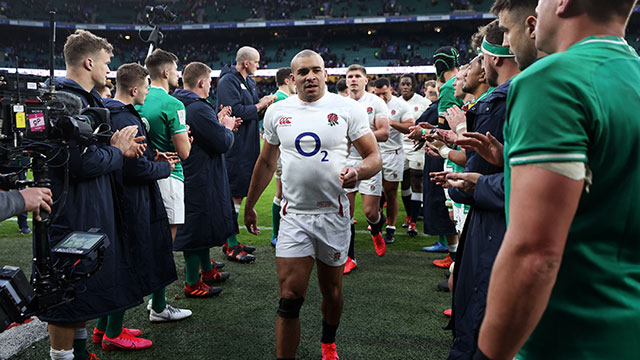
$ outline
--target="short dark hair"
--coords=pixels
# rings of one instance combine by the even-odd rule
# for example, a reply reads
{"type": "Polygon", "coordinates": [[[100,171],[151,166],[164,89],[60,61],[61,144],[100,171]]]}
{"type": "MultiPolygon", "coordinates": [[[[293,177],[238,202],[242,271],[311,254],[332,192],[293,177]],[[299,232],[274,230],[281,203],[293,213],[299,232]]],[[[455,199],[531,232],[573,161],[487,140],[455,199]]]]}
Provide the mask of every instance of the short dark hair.
{"type": "Polygon", "coordinates": [[[415,88],[417,84],[417,80],[414,74],[412,73],[406,73],[402,75],[400,79],[401,81],[403,78],[407,78],[411,79],[413,87],[415,88]]]}
{"type": "Polygon", "coordinates": [[[367,75],[366,68],[363,66],[359,64],[353,64],[348,67],[346,72],[348,73],[352,71],[359,71],[363,73],[365,75],[367,75]]]}
{"type": "Polygon", "coordinates": [[[347,90],[347,87],[346,80],[343,78],[336,83],[336,88],[337,92],[343,92],[347,90]]]}
{"type": "Polygon", "coordinates": [[[155,49],[153,53],[146,58],[145,62],[145,66],[149,72],[151,79],[155,79],[161,76],[165,66],[178,62],[178,57],[174,54],[170,52],[165,51],[161,49],[155,49]]]}
{"type": "Polygon", "coordinates": [[[437,84],[435,80],[429,80],[425,82],[425,89],[430,86],[436,88],[437,84]]]}
{"type": "Polygon", "coordinates": [[[489,23],[486,27],[486,32],[485,37],[487,41],[491,44],[496,45],[502,45],[504,38],[504,32],[499,26],[499,22],[497,19],[489,23]]]}
{"type": "Polygon", "coordinates": [[[535,16],[536,12],[536,8],[539,0],[496,0],[493,5],[490,11],[495,15],[498,16],[500,12],[504,10],[508,11],[512,11],[516,10],[521,11],[523,10],[526,11],[527,16],[533,15],[535,16]]]}
{"type": "Polygon", "coordinates": [[[379,77],[375,82],[375,87],[380,89],[386,86],[389,87],[391,86],[389,79],[385,77],[379,77]]]}
{"type": "Polygon", "coordinates": [[[292,72],[291,68],[286,67],[288,68],[280,68],[276,73],[276,82],[277,86],[281,86],[285,84],[285,79],[289,78],[289,77],[292,72]]]}
{"type": "Polygon", "coordinates": [[[191,62],[184,68],[182,76],[185,87],[191,88],[195,88],[197,85],[199,80],[206,77],[210,77],[211,72],[211,68],[205,64],[201,62],[191,62]]]}
{"type": "Polygon", "coordinates": [[[121,65],[118,69],[116,79],[118,89],[122,91],[126,91],[134,87],[139,85],[142,80],[146,81],[146,78],[149,73],[145,68],[140,65],[136,63],[130,63],[121,65]]]}
{"type": "Polygon", "coordinates": [[[112,55],[113,49],[112,45],[104,38],[95,35],[88,31],[79,29],[75,31],[75,33],[67,37],[63,50],[65,61],[68,66],[78,66],[88,57],[98,53],[101,49],[112,55]]]}
{"type": "Polygon", "coordinates": [[[482,25],[484,26],[479,26],[477,32],[473,34],[471,38],[471,42],[472,50],[476,51],[482,47],[482,42],[486,34],[486,30],[488,25],[482,25]]]}

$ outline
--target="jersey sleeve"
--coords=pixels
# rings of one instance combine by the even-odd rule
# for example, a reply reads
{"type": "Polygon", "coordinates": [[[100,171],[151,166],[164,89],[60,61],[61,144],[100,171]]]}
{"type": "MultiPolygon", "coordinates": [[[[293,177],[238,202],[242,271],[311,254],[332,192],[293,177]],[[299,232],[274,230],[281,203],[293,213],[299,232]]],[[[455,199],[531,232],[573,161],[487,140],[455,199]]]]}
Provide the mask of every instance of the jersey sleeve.
{"type": "Polygon", "coordinates": [[[277,106],[270,106],[265,113],[263,124],[263,137],[269,144],[274,145],[279,145],[280,141],[277,134],[275,121],[277,110],[276,112],[277,106]]]}
{"type": "Polygon", "coordinates": [[[178,134],[187,132],[186,127],[186,111],[184,106],[181,102],[177,101],[178,102],[173,102],[169,105],[167,107],[164,112],[166,117],[166,125],[170,135],[173,136],[178,134]]]}
{"type": "Polygon", "coordinates": [[[348,133],[347,135],[350,141],[352,142],[367,134],[371,132],[369,124],[368,116],[364,107],[360,106],[350,106],[350,117],[348,120],[348,133]]]}
{"type": "Polygon", "coordinates": [[[390,114],[389,109],[385,102],[381,99],[376,96],[376,101],[373,102],[373,105],[375,113],[375,118],[381,118],[385,117],[388,119],[390,118],[390,114]]]}
{"type": "Polygon", "coordinates": [[[587,154],[589,141],[587,119],[591,118],[588,101],[582,93],[581,89],[571,86],[569,80],[555,74],[544,75],[541,71],[537,72],[514,82],[509,92],[507,102],[507,118],[508,124],[505,128],[505,138],[509,145],[506,155],[509,160],[509,166],[546,162],[588,162],[587,154]]]}
{"type": "Polygon", "coordinates": [[[438,104],[438,116],[441,116],[446,113],[447,109],[448,109],[455,105],[460,106],[462,105],[462,102],[454,96],[454,88],[448,83],[441,87],[440,100],[438,104]]]}

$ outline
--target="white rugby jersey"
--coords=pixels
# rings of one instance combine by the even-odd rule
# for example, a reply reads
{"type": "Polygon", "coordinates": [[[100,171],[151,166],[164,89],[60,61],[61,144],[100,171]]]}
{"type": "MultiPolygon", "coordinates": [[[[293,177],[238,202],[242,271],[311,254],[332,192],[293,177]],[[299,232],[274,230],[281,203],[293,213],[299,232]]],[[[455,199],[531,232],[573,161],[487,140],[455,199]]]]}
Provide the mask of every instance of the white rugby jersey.
{"type": "MultiPolygon", "coordinates": [[[[413,119],[413,113],[407,103],[394,96],[391,99],[387,104],[390,114],[390,122],[402,123],[407,120],[413,119]]],[[[390,132],[388,140],[385,142],[379,143],[380,151],[395,151],[403,148],[403,133],[392,127],[390,127],[390,132]]]]}
{"type": "MultiPolygon", "coordinates": [[[[413,97],[407,101],[402,98],[400,100],[408,104],[412,113],[413,111],[414,120],[417,120],[428,107],[431,103],[431,101],[420,95],[416,93],[414,93],[413,97]]],[[[414,146],[412,139],[408,138],[407,134],[403,134],[403,143],[405,151],[412,150],[414,146]]]]}
{"type": "Polygon", "coordinates": [[[348,144],[371,132],[367,119],[366,111],[352,99],[327,92],[322,98],[314,102],[304,102],[297,96],[293,96],[274,104],[267,109],[264,119],[264,138],[269,144],[280,145],[280,157],[282,165],[283,204],[283,213],[316,214],[340,212],[344,213],[349,205],[345,190],[341,187],[339,179],[341,170],[345,167],[348,153],[348,144]]]}
{"type": "MultiPolygon", "coordinates": [[[[375,119],[383,117],[384,118],[389,118],[389,111],[387,105],[384,100],[375,95],[368,92],[365,92],[364,94],[357,102],[365,109],[368,116],[368,120],[369,126],[372,131],[376,129],[375,124],[375,119]]],[[[362,160],[362,158],[355,147],[351,146],[349,157],[350,160],[362,160]]]]}

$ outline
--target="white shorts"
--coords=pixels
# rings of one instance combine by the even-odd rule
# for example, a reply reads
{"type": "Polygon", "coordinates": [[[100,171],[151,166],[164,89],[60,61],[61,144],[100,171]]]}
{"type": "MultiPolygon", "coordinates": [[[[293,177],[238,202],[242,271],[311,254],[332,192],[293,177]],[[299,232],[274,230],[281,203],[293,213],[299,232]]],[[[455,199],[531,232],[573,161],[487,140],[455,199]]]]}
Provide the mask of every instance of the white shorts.
{"type": "Polygon", "coordinates": [[[424,170],[425,150],[422,148],[416,151],[412,149],[408,150],[406,147],[404,150],[404,155],[403,170],[410,170],[410,169],[422,171],[424,170]]]}
{"type": "MultiPolygon", "coordinates": [[[[378,172],[377,174],[368,179],[358,181],[355,187],[349,189],[345,189],[347,193],[358,192],[364,195],[381,196],[383,188],[382,185],[382,172],[378,172]]],[[[362,160],[347,159],[346,167],[352,167],[358,165],[362,160]]]]}
{"type": "Polygon", "coordinates": [[[157,183],[159,187],[168,217],[169,224],[173,225],[184,224],[185,220],[184,186],[184,183],[180,180],[170,176],[166,178],[157,180],[157,183]]]}
{"type": "Polygon", "coordinates": [[[458,233],[459,234],[461,234],[469,211],[469,206],[467,205],[460,204],[454,203],[453,206],[453,217],[455,222],[455,226],[458,233]]]}
{"type": "Polygon", "coordinates": [[[348,206],[342,214],[338,213],[314,214],[301,214],[287,213],[281,216],[281,220],[276,247],[276,257],[287,258],[299,258],[311,256],[329,266],[337,267],[345,264],[350,242],[350,223],[348,206]]]}
{"type": "Polygon", "coordinates": [[[401,182],[403,179],[403,161],[404,155],[402,149],[394,151],[389,151],[381,152],[382,163],[383,171],[383,180],[390,182],[401,182]]]}

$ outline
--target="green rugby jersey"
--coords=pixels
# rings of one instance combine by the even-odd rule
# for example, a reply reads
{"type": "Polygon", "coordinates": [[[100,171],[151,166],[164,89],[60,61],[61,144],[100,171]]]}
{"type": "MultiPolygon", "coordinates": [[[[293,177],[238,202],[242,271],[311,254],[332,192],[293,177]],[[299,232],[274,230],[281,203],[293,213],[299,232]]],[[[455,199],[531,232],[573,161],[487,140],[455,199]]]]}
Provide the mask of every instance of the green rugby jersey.
{"type": "MultiPolygon", "coordinates": [[[[455,76],[448,81],[440,87],[439,93],[438,114],[440,116],[447,112],[445,111],[456,104],[459,108],[463,106],[463,101],[454,97],[455,91],[453,84],[455,80],[455,76]]],[[[439,118],[439,125],[444,123],[443,118],[439,118]]]]}
{"type": "Polygon", "coordinates": [[[593,184],[581,196],[578,209],[570,228],[559,273],[547,307],[539,324],[519,354],[517,359],[640,359],[640,233],[640,122],[638,115],[640,108],[640,57],[622,38],[591,36],[573,45],[566,52],[551,55],[536,62],[512,81],[507,101],[507,121],[504,128],[505,148],[505,195],[508,220],[511,166],[545,162],[585,162],[593,173],[593,184]]]}
{"type": "MultiPolygon", "coordinates": [[[[136,106],[136,108],[145,123],[150,138],[150,142],[154,148],[161,152],[176,152],[171,136],[178,134],[187,132],[186,127],[186,113],[185,108],[182,102],[169,94],[162,88],[150,86],[144,105],[140,106],[136,106]]],[[[175,167],[170,176],[180,180],[184,182],[184,177],[181,162],[178,162],[175,167]]]]}
{"type": "Polygon", "coordinates": [[[283,100],[289,97],[289,95],[284,92],[280,90],[279,90],[273,95],[276,95],[276,100],[275,98],[274,103],[278,102],[279,101],[283,100]]]}

